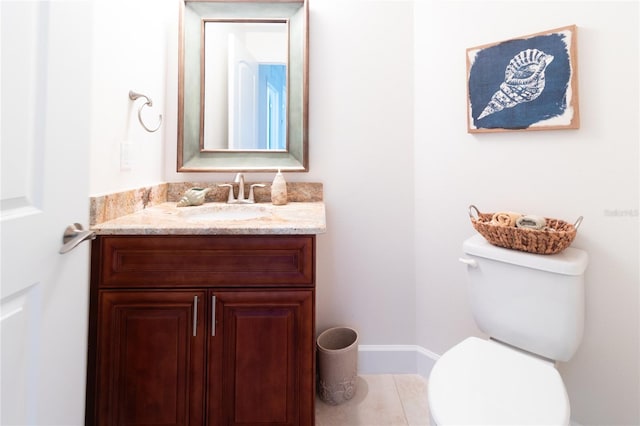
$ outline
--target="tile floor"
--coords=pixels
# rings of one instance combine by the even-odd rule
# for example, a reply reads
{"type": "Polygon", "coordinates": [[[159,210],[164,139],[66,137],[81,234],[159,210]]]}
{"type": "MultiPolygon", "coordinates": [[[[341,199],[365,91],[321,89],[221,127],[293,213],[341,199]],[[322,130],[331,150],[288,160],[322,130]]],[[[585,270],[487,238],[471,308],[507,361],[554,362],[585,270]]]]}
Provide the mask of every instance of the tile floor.
{"type": "Polygon", "coordinates": [[[359,375],[356,394],[352,399],[338,406],[333,406],[326,404],[316,397],[316,426],[429,426],[429,418],[427,398],[427,382],[422,376],[407,374],[399,375],[359,375]]]}

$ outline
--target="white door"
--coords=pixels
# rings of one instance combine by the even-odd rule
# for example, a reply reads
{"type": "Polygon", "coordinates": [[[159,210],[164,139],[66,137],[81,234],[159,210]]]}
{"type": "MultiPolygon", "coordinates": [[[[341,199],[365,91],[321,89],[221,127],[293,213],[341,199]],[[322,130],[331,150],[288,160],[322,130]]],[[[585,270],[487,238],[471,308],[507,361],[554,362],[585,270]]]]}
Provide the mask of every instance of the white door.
{"type": "Polygon", "coordinates": [[[231,33],[228,42],[228,64],[229,70],[228,74],[229,98],[229,149],[258,149],[257,126],[258,63],[240,40],[231,33]]]}
{"type": "Polygon", "coordinates": [[[64,256],[59,254],[63,231],[68,224],[78,222],[88,226],[90,100],[92,3],[86,0],[56,1],[0,0],[1,75],[1,201],[0,205],[1,269],[0,294],[0,340],[1,378],[0,425],[82,425],[84,418],[88,311],[88,292],[89,246],[86,242],[64,256]]]}

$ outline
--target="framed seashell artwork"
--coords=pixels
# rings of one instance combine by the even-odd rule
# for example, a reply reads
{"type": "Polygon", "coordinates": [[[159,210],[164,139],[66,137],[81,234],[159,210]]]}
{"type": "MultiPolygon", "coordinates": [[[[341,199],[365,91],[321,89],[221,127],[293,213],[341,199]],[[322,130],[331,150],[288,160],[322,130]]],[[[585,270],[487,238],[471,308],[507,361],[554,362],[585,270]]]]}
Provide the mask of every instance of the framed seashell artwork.
{"type": "Polygon", "coordinates": [[[469,133],[540,130],[579,129],[577,53],[577,27],[572,25],[504,41],[471,48],[466,50],[468,109],[467,121],[469,133]]]}

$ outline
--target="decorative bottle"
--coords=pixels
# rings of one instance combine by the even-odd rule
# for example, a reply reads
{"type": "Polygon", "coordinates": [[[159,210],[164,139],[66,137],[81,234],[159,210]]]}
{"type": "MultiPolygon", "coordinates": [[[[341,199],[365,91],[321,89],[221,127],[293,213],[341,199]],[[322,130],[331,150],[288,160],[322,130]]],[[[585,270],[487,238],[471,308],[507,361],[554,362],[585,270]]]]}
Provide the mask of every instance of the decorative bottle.
{"type": "Polygon", "coordinates": [[[287,191],[286,182],[280,170],[278,170],[277,174],[276,174],[272,183],[271,190],[271,201],[273,205],[283,205],[287,204],[287,191]]]}

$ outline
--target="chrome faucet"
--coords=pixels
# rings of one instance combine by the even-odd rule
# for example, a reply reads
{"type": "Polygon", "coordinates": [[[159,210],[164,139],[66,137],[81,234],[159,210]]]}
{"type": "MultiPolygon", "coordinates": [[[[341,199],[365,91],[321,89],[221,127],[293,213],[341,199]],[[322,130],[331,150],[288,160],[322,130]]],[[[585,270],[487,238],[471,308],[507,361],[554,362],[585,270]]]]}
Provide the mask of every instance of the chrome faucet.
{"type": "Polygon", "coordinates": [[[244,178],[244,174],[242,173],[237,173],[234,180],[235,183],[238,183],[238,192],[237,201],[245,200],[244,199],[244,185],[245,183],[244,178]]]}
{"type": "Polygon", "coordinates": [[[244,192],[244,188],[245,182],[243,173],[237,173],[237,174],[233,182],[238,184],[238,194],[237,198],[234,197],[233,184],[219,184],[218,187],[229,187],[229,193],[227,203],[232,204],[248,204],[255,203],[254,192],[254,187],[264,187],[264,184],[250,184],[249,195],[245,200],[244,192]]]}

